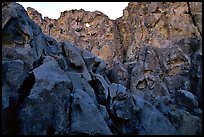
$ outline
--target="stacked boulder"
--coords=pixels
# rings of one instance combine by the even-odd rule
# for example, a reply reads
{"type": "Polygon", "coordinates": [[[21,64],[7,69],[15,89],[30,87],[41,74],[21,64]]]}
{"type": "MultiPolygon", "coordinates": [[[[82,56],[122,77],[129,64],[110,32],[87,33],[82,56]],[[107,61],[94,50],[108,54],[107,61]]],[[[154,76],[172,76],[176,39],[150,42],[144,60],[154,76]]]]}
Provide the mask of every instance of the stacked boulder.
{"type": "MultiPolygon", "coordinates": [[[[42,33],[41,28],[30,18],[25,10],[21,5],[11,2],[6,2],[2,4],[2,107],[2,116],[3,134],[38,135],[116,135],[124,134],[155,135],[202,134],[202,111],[200,108],[200,99],[188,91],[192,90],[191,82],[192,84],[191,76],[187,75],[190,70],[196,65],[198,65],[196,55],[200,55],[201,42],[197,38],[186,41],[181,41],[167,48],[162,48],[146,46],[134,53],[138,56],[136,62],[129,62],[123,63],[118,59],[112,60],[105,60],[109,57],[100,58],[98,56],[82,46],[78,46],[67,40],[55,40],[50,29],[50,35],[42,33]],[[195,44],[193,40],[197,41],[194,52],[183,47],[178,46],[182,43],[186,46],[195,44]],[[192,59],[188,56],[190,54],[196,59],[192,64],[192,59]],[[194,127],[189,127],[190,123],[193,123],[194,127]],[[114,62],[112,67],[109,62],[114,62]]],[[[96,12],[91,16],[99,18],[106,15],[96,12]]],[[[194,77],[203,72],[195,70],[194,77]]],[[[65,35],[68,37],[75,33],[70,28],[71,33],[65,35]]],[[[82,32],[83,28],[78,30],[76,27],[76,32],[82,32]]],[[[43,24],[43,20],[36,22],[43,24]]],[[[70,11],[74,15],[76,11],[70,11]]],[[[40,18],[38,13],[34,14],[40,18]]],[[[66,12],[63,14],[72,14],[66,12]]],[[[194,85],[199,90],[200,88],[194,85]]]]}

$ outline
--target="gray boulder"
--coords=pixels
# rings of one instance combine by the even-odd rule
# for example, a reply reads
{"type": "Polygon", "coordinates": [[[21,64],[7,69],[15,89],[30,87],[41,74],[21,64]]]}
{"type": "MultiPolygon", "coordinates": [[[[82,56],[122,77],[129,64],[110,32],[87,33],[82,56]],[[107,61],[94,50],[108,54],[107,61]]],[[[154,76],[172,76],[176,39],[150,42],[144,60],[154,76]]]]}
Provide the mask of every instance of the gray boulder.
{"type": "Polygon", "coordinates": [[[70,80],[65,73],[65,72],[60,69],[56,61],[52,57],[46,56],[44,60],[42,65],[35,69],[33,71],[35,78],[35,83],[28,97],[27,97],[23,106],[19,111],[20,130],[20,134],[29,135],[35,135],[56,134],[69,134],[69,122],[68,118],[70,106],[70,95],[71,93],[68,88],[70,84],[70,80]]]}
{"type": "Polygon", "coordinates": [[[171,123],[167,118],[152,105],[140,97],[135,95],[133,95],[134,101],[135,99],[135,104],[138,108],[139,112],[138,113],[138,118],[140,125],[138,128],[138,134],[141,135],[177,135],[178,133],[174,126],[171,123]]]}
{"type": "Polygon", "coordinates": [[[19,100],[19,97],[21,93],[20,88],[27,76],[28,75],[26,70],[25,67],[24,63],[21,60],[17,59],[19,60],[7,61],[3,61],[2,68],[2,75],[3,79],[2,84],[2,104],[3,110],[9,106],[10,105],[11,105],[19,100]]]}
{"type": "Polygon", "coordinates": [[[71,112],[71,134],[80,134],[99,135],[110,135],[112,134],[104,119],[103,115],[102,115],[95,105],[91,97],[85,92],[79,89],[73,90],[72,114],[71,112]]]}
{"type": "Polygon", "coordinates": [[[176,110],[171,113],[170,114],[170,120],[174,126],[175,126],[177,130],[180,135],[201,135],[202,133],[202,119],[196,116],[191,115],[190,113],[186,111],[181,109],[178,109],[176,110]]]}
{"type": "Polygon", "coordinates": [[[65,89],[66,88],[70,87],[71,82],[69,78],[67,77],[66,73],[62,70],[60,68],[57,63],[52,57],[48,56],[44,58],[44,64],[33,70],[34,75],[35,77],[35,81],[36,81],[34,86],[32,90],[31,91],[30,95],[28,97],[32,99],[38,98],[39,94],[41,94],[41,92],[46,91],[46,90],[51,91],[54,86],[59,83],[60,84],[64,85],[65,89]],[[41,90],[42,89],[44,90],[41,90]]]}
{"type": "Polygon", "coordinates": [[[195,97],[191,92],[184,90],[177,90],[175,93],[175,99],[178,105],[184,106],[191,109],[196,107],[198,106],[198,102],[196,101],[195,97]]]}

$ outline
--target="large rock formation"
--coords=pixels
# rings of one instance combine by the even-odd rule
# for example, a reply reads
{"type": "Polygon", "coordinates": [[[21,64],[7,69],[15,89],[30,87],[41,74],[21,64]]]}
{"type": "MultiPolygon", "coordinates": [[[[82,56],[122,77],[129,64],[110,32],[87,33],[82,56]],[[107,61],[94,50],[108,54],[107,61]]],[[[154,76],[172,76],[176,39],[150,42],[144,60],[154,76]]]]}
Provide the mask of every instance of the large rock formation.
{"type": "Polygon", "coordinates": [[[133,90],[134,93],[136,89],[145,89],[145,78],[150,87],[154,88],[154,82],[157,90],[164,90],[161,92],[165,92],[168,90],[172,92],[186,85],[185,87],[192,92],[201,100],[201,70],[202,45],[202,31],[201,27],[202,21],[201,11],[202,7],[202,3],[196,2],[130,2],[123,12],[123,16],[115,20],[111,20],[99,11],[91,12],[80,10],[74,10],[62,12],[60,17],[57,20],[46,17],[42,20],[42,15],[32,8],[28,8],[27,11],[29,15],[34,21],[40,25],[44,33],[48,34],[54,37],[58,40],[68,40],[77,45],[92,52],[104,60],[110,66],[108,74],[111,82],[117,82],[133,90]],[[141,76],[135,75],[134,77],[135,69],[139,69],[141,76]],[[140,69],[136,68],[140,65],[140,69]],[[174,82],[176,78],[178,82],[174,82]],[[166,81],[164,83],[159,81],[166,81]],[[144,84],[140,85],[139,82],[144,84]]]}
{"type": "Polygon", "coordinates": [[[100,12],[90,12],[82,10],[74,10],[62,12],[60,18],[56,20],[46,18],[42,19],[42,15],[32,8],[28,8],[27,13],[22,6],[16,3],[10,2],[4,2],[2,7],[2,116],[3,134],[38,135],[73,135],[71,134],[108,135],[132,134],[141,135],[175,135],[182,134],[198,135],[202,134],[202,104],[201,100],[202,92],[202,49],[201,8],[202,3],[164,3],[160,2],[156,3],[129,3],[128,7],[124,10],[124,15],[116,20],[110,20],[107,16],[100,12]]]}
{"type": "Polygon", "coordinates": [[[77,45],[83,48],[93,52],[94,54],[98,56],[109,64],[109,66],[112,66],[113,60],[118,60],[122,61],[123,57],[123,56],[119,33],[115,24],[115,21],[111,20],[105,15],[99,11],[91,12],[82,10],[74,10],[66,11],[62,12],[60,16],[57,20],[46,17],[42,20],[42,15],[37,11],[34,9],[29,7],[27,10],[28,14],[37,24],[41,26],[43,32],[54,37],[58,40],[68,40],[77,45]]]}

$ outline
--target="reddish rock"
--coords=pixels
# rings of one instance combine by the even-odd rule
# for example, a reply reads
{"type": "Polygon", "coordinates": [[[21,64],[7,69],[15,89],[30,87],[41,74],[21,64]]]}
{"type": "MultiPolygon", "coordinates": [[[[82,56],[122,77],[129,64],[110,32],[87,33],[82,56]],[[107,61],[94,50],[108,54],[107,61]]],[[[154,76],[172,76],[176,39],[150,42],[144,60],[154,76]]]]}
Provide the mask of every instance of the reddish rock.
{"type": "MultiPolygon", "coordinates": [[[[123,17],[116,19],[117,26],[122,37],[122,42],[124,49],[126,52],[126,61],[134,60],[135,56],[132,56],[132,53],[135,53],[138,48],[142,48],[144,45],[148,45],[156,47],[163,48],[181,40],[181,39],[190,38],[194,36],[200,37],[199,29],[198,31],[196,24],[194,24],[191,14],[189,13],[191,9],[188,2],[173,2],[175,3],[169,2],[153,2],[149,3],[145,2],[131,2],[123,11],[123,17]]],[[[194,4],[196,9],[200,9],[199,5],[194,4]]],[[[199,16],[200,12],[195,11],[197,16],[199,16]]]]}
{"type": "Polygon", "coordinates": [[[105,15],[102,13],[98,11],[92,12],[82,10],[73,10],[61,12],[61,13],[60,17],[56,20],[55,19],[51,19],[47,17],[42,20],[42,15],[35,10],[31,8],[27,8],[27,11],[30,17],[39,25],[40,25],[44,33],[48,34],[54,37],[59,41],[64,40],[68,40],[77,45],[83,48],[93,52],[94,54],[98,56],[102,59],[106,61],[106,63],[110,66],[112,66],[113,60],[117,60],[122,61],[123,56],[120,41],[119,33],[115,24],[115,21],[111,20],[105,15]]]}

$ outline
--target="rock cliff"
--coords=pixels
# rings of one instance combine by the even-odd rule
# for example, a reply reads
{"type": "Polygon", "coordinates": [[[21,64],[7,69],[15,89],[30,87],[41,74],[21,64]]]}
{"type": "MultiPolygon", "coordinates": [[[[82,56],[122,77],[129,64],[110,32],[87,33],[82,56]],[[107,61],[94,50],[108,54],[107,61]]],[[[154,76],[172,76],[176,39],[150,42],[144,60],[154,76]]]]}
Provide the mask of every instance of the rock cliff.
{"type": "Polygon", "coordinates": [[[111,20],[105,15],[99,11],[91,12],[82,10],[74,10],[62,12],[58,19],[51,19],[47,17],[43,19],[41,14],[31,7],[26,10],[19,4],[11,2],[4,2],[2,5],[2,116],[2,134],[39,135],[120,135],[201,135],[202,133],[202,26],[202,2],[130,2],[127,7],[123,10],[123,16],[115,20],[111,20]]]}

